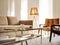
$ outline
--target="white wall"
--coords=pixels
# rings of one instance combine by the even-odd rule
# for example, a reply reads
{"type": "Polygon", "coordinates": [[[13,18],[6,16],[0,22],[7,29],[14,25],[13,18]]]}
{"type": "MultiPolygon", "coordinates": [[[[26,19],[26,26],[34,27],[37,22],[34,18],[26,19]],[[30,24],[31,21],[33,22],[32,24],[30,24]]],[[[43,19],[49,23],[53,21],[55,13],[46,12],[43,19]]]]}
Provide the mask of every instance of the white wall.
{"type": "Polygon", "coordinates": [[[8,0],[0,0],[0,15],[2,15],[6,16],[7,15],[8,5],[8,0]]]}
{"type": "MultiPolygon", "coordinates": [[[[0,0],[0,15],[7,16],[8,8],[8,0],[0,0]]],[[[15,15],[19,20],[20,18],[20,12],[21,0],[15,0],[15,15]]],[[[11,1],[13,0],[9,0],[11,1]]],[[[10,3],[11,5],[11,2],[10,3]]]]}
{"type": "MultiPolygon", "coordinates": [[[[53,17],[57,17],[60,18],[60,0],[53,0],[53,17]]],[[[6,16],[7,15],[8,5],[8,0],[0,0],[0,15],[2,15],[6,16]]],[[[35,7],[39,8],[39,0],[28,0],[28,17],[29,19],[33,19],[32,15],[31,17],[30,15],[30,11],[31,7],[35,7]]],[[[15,14],[18,19],[20,19],[20,12],[21,6],[20,8],[21,4],[21,2],[20,4],[21,0],[15,0],[15,14]]],[[[38,16],[36,18],[38,21],[38,16]]]]}
{"type": "MultiPolygon", "coordinates": [[[[53,0],[53,17],[55,17],[60,18],[60,0],[53,0]]],[[[59,22],[60,24],[60,21],[59,22]]]]}
{"type": "Polygon", "coordinates": [[[56,17],[60,17],[60,0],[53,0],[53,16],[56,17]]]}

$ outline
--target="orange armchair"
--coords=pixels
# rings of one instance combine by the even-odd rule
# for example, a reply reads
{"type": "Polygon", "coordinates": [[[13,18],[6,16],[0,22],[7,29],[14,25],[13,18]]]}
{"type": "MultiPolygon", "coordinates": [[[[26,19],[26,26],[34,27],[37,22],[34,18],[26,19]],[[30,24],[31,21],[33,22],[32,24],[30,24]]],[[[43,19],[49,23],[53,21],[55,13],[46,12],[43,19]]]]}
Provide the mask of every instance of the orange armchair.
{"type": "Polygon", "coordinates": [[[50,19],[46,19],[45,22],[45,27],[48,27],[43,29],[45,30],[43,31],[50,31],[51,29],[51,25],[54,25],[59,24],[59,18],[54,18],[50,19]]]}

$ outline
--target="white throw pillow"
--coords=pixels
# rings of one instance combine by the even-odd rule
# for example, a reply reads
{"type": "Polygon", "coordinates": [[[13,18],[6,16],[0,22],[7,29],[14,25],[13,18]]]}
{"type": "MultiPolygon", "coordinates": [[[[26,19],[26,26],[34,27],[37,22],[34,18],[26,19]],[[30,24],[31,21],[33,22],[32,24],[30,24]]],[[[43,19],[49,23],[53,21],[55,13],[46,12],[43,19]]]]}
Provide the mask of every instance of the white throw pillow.
{"type": "Polygon", "coordinates": [[[0,16],[0,25],[8,25],[7,17],[5,16],[0,16]]]}

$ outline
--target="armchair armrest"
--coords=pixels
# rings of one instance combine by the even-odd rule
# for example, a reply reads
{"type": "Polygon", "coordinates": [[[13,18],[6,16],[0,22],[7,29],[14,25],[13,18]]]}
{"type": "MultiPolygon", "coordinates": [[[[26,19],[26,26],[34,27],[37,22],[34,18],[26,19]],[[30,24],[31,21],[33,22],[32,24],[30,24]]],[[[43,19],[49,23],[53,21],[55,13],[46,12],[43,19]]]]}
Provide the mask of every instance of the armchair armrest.
{"type": "Polygon", "coordinates": [[[39,27],[49,27],[44,24],[40,24],[39,27]]]}

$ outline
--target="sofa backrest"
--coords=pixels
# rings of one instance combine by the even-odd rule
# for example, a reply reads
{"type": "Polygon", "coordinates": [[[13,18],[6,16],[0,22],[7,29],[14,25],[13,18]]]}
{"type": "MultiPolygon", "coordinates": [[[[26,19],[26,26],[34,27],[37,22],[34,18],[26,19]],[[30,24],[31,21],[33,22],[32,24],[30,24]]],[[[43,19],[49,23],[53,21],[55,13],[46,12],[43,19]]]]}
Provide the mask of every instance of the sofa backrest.
{"type": "Polygon", "coordinates": [[[0,25],[18,25],[22,24],[26,25],[33,26],[33,20],[21,20],[19,21],[16,17],[6,16],[0,16],[0,25]]]}

